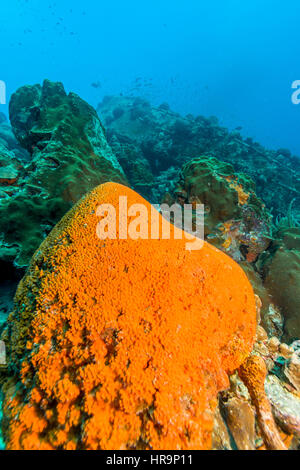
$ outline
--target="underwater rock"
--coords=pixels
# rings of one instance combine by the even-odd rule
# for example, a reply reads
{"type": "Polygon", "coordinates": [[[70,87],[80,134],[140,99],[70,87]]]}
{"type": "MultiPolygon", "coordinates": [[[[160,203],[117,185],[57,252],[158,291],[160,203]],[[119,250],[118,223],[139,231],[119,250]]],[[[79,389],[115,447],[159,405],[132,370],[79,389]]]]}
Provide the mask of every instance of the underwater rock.
{"type": "Polygon", "coordinates": [[[19,158],[19,160],[28,160],[29,156],[28,152],[24,149],[20,145],[15,136],[11,127],[7,121],[6,117],[2,112],[2,120],[0,117],[0,143],[1,147],[5,149],[11,153],[13,157],[19,158]]]}
{"type": "Polygon", "coordinates": [[[275,336],[281,337],[283,333],[283,316],[278,305],[265,285],[255,264],[261,253],[265,253],[270,244],[272,238],[271,217],[263,202],[256,196],[254,183],[246,175],[235,173],[233,168],[230,164],[219,161],[214,157],[201,156],[190,161],[183,166],[176,183],[172,187],[171,191],[165,195],[163,201],[171,205],[175,203],[182,205],[187,204],[204,204],[204,230],[206,239],[215,246],[223,251],[240,264],[250,281],[255,292],[259,297],[262,303],[261,310],[261,324],[266,330],[269,336],[275,336]]]}
{"type": "MultiPolygon", "coordinates": [[[[186,239],[177,239],[175,235],[184,235],[181,230],[168,224],[171,232],[170,239],[120,239],[121,233],[116,227],[116,239],[97,237],[96,228],[100,217],[97,213],[100,204],[109,203],[116,209],[119,223],[119,196],[126,196],[128,205],[140,203],[150,212],[151,206],[140,195],[122,185],[107,183],[96,188],[72,208],[57,225],[35,253],[27,273],[19,285],[15,299],[15,306],[2,337],[6,343],[9,376],[4,377],[4,416],[3,431],[8,449],[196,449],[210,448],[214,413],[217,402],[217,392],[228,387],[228,374],[239,367],[251,350],[255,336],[256,310],[253,291],[243,271],[233,260],[206,242],[200,250],[186,250],[186,239]]],[[[155,211],[161,225],[162,217],[155,211]]],[[[128,222],[134,222],[132,215],[128,222]]]]}
{"type": "Polygon", "coordinates": [[[7,319],[8,315],[13,309],[13,300],[12,300],[16,290],[17,284],[18,283],[13,280],[9,280],[2,282],[1,280],[0,285],[0,332],[1,332],[4,326],[7,319]]]}
{"type": "MultiPolygon", "coordinates": [[[[290,380],[287,382],[285,374],[292,356],[299,351],[299,340],[289,346],[275,337],[269,338],[263,328],[258,324],[256,338],[251,357],[246,360],[239,369],[239,373],[247,385],[247,389],[236,372],[230,378],[230,389],[219,394],[220,410],[216,410],[214,430],[214,449],[243,449],[245,445],[259,449],[278,448],[286,447],[290,449],[297,448],[299,444],[299,394],[290,380]],[[224,424],[230,435],[223,431],[224,424]],[[255,425],[253,430],[253,422],[255,418],[255,425]],[[257,412],[255,414],[254,404],[257,412]]],[[[296,366],[295,370],[296,374],[290,378],[295,380],[298,371],[296,366]]]]}
{"type": "Polygon", "coordinates": [[[19,146],[19,144],[13,132],[11,126],[7,123],[9,122],[4,122],[0,123],[0,135],[1,143],[9,150],[11,150],[19,146]]]}
{"type": "Polygon", "coordinates": [[[268,235],[270,217],[263,202],[256,196],[254,183],[246,175],[234,173],[234,169],[230,164],[222,162],[212,157],[202,156],[192,160],[183,166],[179,175],[179,179],[171,196],[177,204],[204,204],[205,216],[204,225],[205,235],[210,242],[224,251],[237,261],[245,259],[251,262],[255,261],[259,254],[266,249],[270,242],[268,235]]]}
{"type": "Polygon", "coordinates": [[[217,406],[214,417],[214,423],[212,435],[212,450],[233,450],[233,443],[227,427],[227,425],[222,416],[220,410],[219,406],[217,406]]]}
{"type": "Polygon", "coordinates": [[[155,119],[151,108],[148,102],[139,98],[131,99],[115,97],[105,97],[98,107],[97,110],[104,125],[107,129],[107,136],[110,144],[114,152],[122,166],[132,187],[146,197],[151,199],[151,188],[154,180],[153,167],[147,153],[147,147],[150,150],[159,142],[156,138],[158,129],[153,130],[152,124],[155,119]]]}
{"type": "Polygon", "coordinates": [[[120,144],[116,138],[112,138],[110,144],[116,156],[117,154],[118,160],[126,172],[126,176],[130,184],[137,192],[150,199],[151,200],[154,182],[154,178],[149,163],[144,156],[137,152],[136,146],[133,145],[129,142],[120,144]]]}
{"type": "Polygon", "coordinates": [[[265,312],[263,316],[262,323],[265,327],[267,331],[269,336],[275,336],[279,338],[281,338],[283,334],[284,322],[283,316],[281,313],[280,308],[270,301],[265,312]]]}
{"type": "Polygon", "coordinates": [[[297,437],[300,437],[300,397],[288,391],[275,375],[270,375],[266,378],[265,387],[266,393],[272,405],[272,409],[277,422],[284,431],[297,437]]]}
{"type": "Polygon", "coordinates": [[[236,171],[249,175],[255,183],[257,195],[262,198],[268,207],[273,209],[274,216],[285,214],[292,196],[296,198],[297,211],[300,212],[300,159],[292,156],[289,151],[282,149],[275,151],[268,150],[250,138],[245,138],[237,131],[231,132],[227,129],[219,125],[216,117],[208,118],[201,116],[194,117],[190,115],[185,117],[172,111],[169,106],[165,103],[158,107],[152,106],[145,99],[121,96],[110,96],[104,98],[97,110],[107,130],[108,140],[119,159],[124,151],[127,155],[127,162],[123,160],[122,165],[134,188],[134,168],[132,164],[137,157],[148,174],[151,169],[156,189],[155,199],[152,195],[153,202],[159,203],[164,192],[157,196],[155,181],[157,176],[172,166],[178,169],[184,164],[198,155],[206,154],[233,165],[236,171]],[[274,187],[279,189],[274,198],[274,187]]]}
{"type": "Polygon", "coordinates": [[[255,293],[259,298],[261,302],[260,317],[258,323],[261,323],[261,325],[266,331],[269,337],[275,336],[281,338],[283,334],[283,326],[284,320],[279,308],[272,301],[271,296],[266,288],[263,283],[263,280],[260,275],[254,264],[250,263],[245,260],[241,260],[239,264],[245,272],[248,278],[251,283],[255,293]]]}
{"type": "Polygon", "coordinates": [[[284,372],[285,376],[287,377],[289,381],[295,388],[299,393],[300,391],[300,348],[295,351],[296,352],[291,353],[291,355],[285,365],[284,372]]]}
{"type": "Polygon", "coordinates": [[[6,365],[6,352],[5,343],[2,341],[0,341],[0,366],[6,365]]]}
{"type": "Polygon", "coordinates": [[[0,197],[12,193],[18,184],[18,180],[21,175],[24,174],[24,163],[20,159],[16,157],[14,153],[6,148],[0,143],[0,197]]]}
{"type": "Polygon", "coordinates": [[[247,400],[241,397],[227,395],[226,400],[222,399],[222,407],[225,413],[227,425],[236,444],[238,450],[255,450],[255,413],[247,400]]]}
{"type": "Polygon", "coordinates": [[[264,280],[264,285],[272,297],[274,303],[279,307],[284,318],[284,340],[288,342],[300,338],[300,318],[299,314],[300,296],[300,228],[294,227],[279,230],[268,251],[263,254],[259,261],[264,280]]]}
{"type": "Polygon", "coordinates": [[[172,166],[166,170],[161,172],[154,180],[152,186],[152,200],[154,203],[158,201],[161,202],[163,198],[167,193],[172,194],[174,190],[176,182],[178,178],[178,169],[172,166]]]}
{"type": "Polygon", "coordinates": [[[1,213],[0,230],[2,237],[0,244],[0,259],[10,260],[17,266],[26,266],[35,250],[53,226],[80,197],[97,185],[106,181],[114,181],[126,183],[126,178],[121,167],[106,140],[104,131],[95,110],[74,93],[66,94],[62,84],[45,80],[42,87],[38,85],[21,87],[11,98],[9,108],[11,121],[15,135],[19,141],[30,153],[30,162],[26,164],[23,177],[18,179],[18,191],[0,199],[0,209],[1,213]]]}

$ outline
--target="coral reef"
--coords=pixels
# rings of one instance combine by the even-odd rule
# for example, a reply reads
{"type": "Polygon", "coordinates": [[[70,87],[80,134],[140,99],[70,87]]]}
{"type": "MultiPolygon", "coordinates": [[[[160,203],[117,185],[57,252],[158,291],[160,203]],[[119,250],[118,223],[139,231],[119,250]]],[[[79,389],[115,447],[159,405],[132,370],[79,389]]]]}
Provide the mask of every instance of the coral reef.
{"type": "Polygon", "coordinates": [[[0,143],[0,197],[10,196],[16,192],[18,187],[18,182],[20,177],[24,175],[24,162],[15,156],[15,154],[11,151],[10,151],[0,143]]]}
{"type": "Polygon", "coordinates": [[[183,166],[177,181],[170,194],[165,195],[165,200],[170,204],[176,202],[180,204],[204,204],[205,210],[205,235],[208,241],[225,252],[239,263],[246,273],[255,291],[259,296],[262,302],[261,316],[263,325],[271,336],[276,335],[280,338],[284,332],[284,340],[291,341],[300,337],[299,306],[300,302],[300,231],[290,205],[286,217],[277,220],[273,227],[270,212],[266,209],[265,204],[255,195],[255,187],[251,179],[242,174],[236,173],[231,165],[220,161],[212,157],[202,156],[190,161],[183,166]]]}
{"type": "Polygon", "coordinates": [[[13,307],[13,302],[12,300],[16,290],[17,285],[15,282],[11,281],[5,281],[0,283],[0,333],[6,322],[9,313],[12,311],[13,307]]]}
{"type": "Polygon", "coordinates": [[[269,375],[266,379],[265,387],[266,393],[274,411],[274,415],[281,428],[288,434],[300,437],[300,396],[290,392],[275,375],[269,375]]]}
{"type": "MultiPolygon", "coordinates": [[[[268,150],[250,138],[244,138],[238,130],[231,131],[219,125],[216,117],[193,116],[189,115],[184,117],[172,111],[166,103],[156,107],[150,105],[145,99],[123,96],[111,96],[105,98],[99,105],[97,110],[107,130],[108,140],[122,164],[131,184],[135,189],[135,178],[131,176],[132,168],[137,164],[144,169],[147,185],[151,176],[150,169],[154,179],[152,186],[156,193],[150,196],[151,202],[159,202],[155,198],[160,188],[155,179],[171,167],[180,169],[182,165],[197,156],[206,154],[233,165],[236,171],[249,175],[256,184],[257,195],[262,198],[268,207],[273,209],[274,216],[285,215],[291,199],[296,197],[295,206],[298,215],[300,211],[300,160],[285,149],[279,149],[275,151],[268,150]],[[279,188],[274,198],[274,187],[279,188]]],[[[149,186],[145,190],[140,186],[141,195],[149,197],[149,186]]],[[[164,195],[166,188],[161,188],[160,197],[164,195]]],[[[144,182],[142,177],[139,183],[144,182]]]]}
{"type": "MultiPolygon", "coordinates": [[[[251,351],[255,334],[256,310],[253,290],[243,271],[232,259],[206,242],[200,250],[186,251],[184,232],[170,225],[171,239],[99,239],[96,234],[99,204],[110,203],[116,208],[118,229],[124,231],[124,221],[119,221],[119,196],[127,196],[128,207],[139,202],[150,211],[151,205],[127,187],[108,182],[94,190],[73,207],[57,225],[35,253],[27,273],[19,285],[15,299],[15,307],[1,338],[7,343],[8,369],[3,378],[4,410],[3,427],[7,449],[195,449],[210,448],[214,412],[217,402],[217,392],[229,386],[227,374],[238,368],[251,351]],[[181,240],[175,235],[184,235],[181,240]]],[[[127,223],[131,223],[137,218],[131,215],[127,223]]],[[[163,218],[156,212],[160,225],[163,218]]]]}
{"type": "Polygon", "coordinates": [[[259,298],[261,303],[260,314],[259,320],[270,338],[274,336],[281,338],[283,334],[283,330],[284,320],[281,312],[279,306],[275,305],[271,296],[264,284],[258,268],[259,258],[257,263],[250,263],[245,260],[238,261],[240,265],[245,272],[255,292],[259,298]]]}
{"type": "Polygon", "coordinates": [[[209,241],[225,251],[236,261],[244,259],[250,262],[255,261],[259,253],[265,250],[269,244],[268,231],[268,226],[270,222],[270,217],[262,201],[258,199],[255,193],[255,187],[251,179],[244,175],[235,173],[233,167],[212,157],[201,156],[192,160],[184,165],[179,175],[179,179],[173,192],[174,202],[181,204],[204,204],[205,216],[204,229],[209,241]]]}
{"type": "Polygon", "coordinates": [[[274,305],[255,264],[260,254],[265,252],[270,244],[272,235],[271,224],[271,216],[265,205],[255,194],[255,186],[252,180],[244,174],[236,173],[230,164],[219,161],[214,157],[201,156],[190,161],[183,166],[170,192],[166,194],[163,200],[170,205],[176,203],[181,205],[188,204],[204,204],[204,212],[205,216],[204,225],[205,238],[212,244],[223,251],[240,264],[252,284],[256,294],[260,297],[262,304],[261,313],[263,325],[271,335],[277,334],[282,335],[283,322],[278,306],[274,305]]]}
{"type": "Polygon", "coordinates": [[[257,325],[256,340],[251,355],[241,366],[238,373],[234,373],[230,378],[230,388],[220,394],[219,399],[219,406],[216,411],[213,435],[213,449],[219,449],[277,449],[282,448],[297,449],[299,445],[299,427],[300,417],[299,412],[300,396],[297,387],[297,378],[299,374],[299,364],[297,360],[300,348],[298,340],[290,345],[283,343],[275,336],[269,337],[260,323],[260,312],[261,304],[257,297],[257,325]],[[255,422],[253,435],[253,421],[255,422]]]}
{"type": "Polygon", "coordinates": [[[285,319],[284,326],[284,340],[291,341],[300,337],[300,319],[299,315],[300,295],[300,227],[284,227],[279,229],[275,236],[269,249],[260,257],[259,264],[264,280],[264,285],[272,297],[273,301],[280,309],[285,319]]]}
{"type": "Polygon", "coordinates": [[[17,140],[10,125],[7,120],[6,116],[0,112],[0,146],[5,148],[6,150],[10,152],[12,157],[21,160],[29,160],[29,154],[20,144],[17,140]]]}
{"type": "Polygon", "coordinates": [[[288,355],[288,360],[286,364],[285,363],[284,373],[287,378],[289,381],[295,388],[299,393],[300,391],[300,340],[296,341],[292,344],[293,351],[289,357],[288,355]]]}
{"type": "Polygon", "coordinates": [[[0,197],[4,197],[7,195],[12,195],[18,186],[18,182],[20,177],[24,176],[24,166],[30,157],[28,152],[20,146],[14,135],[11,127],[8,123],[6,117],[3,113],[0,113],[0,197]]]}
{"type": "MultiPolygon", "coordinates": [[[[299,318],[300,268],[300,161],[286,149],[270,151],[236,131],[230,131],[220,126],[216,118],[181,116],[164,103],[156,108],[140,97],[106,97],[97,109],[105,128],[105,132],[95,110],[73,93],[66,94],[62,84],[45,80],[43,85],[21,87],[12,97],[10,103],[10,126],[4,114],[0,113],[0,332],[7,345],[8,365],[0,365],[4,418],[0,415],[7,449],[203,449],[300,449],[300,324],[299,318]],[[152,203],[205,204],[205,245],[199,252],[183,250],[184,240],[99,240],[96,235],[97,207],[101,202],[112,202],[117,210],[119,194],[127,195],[129,203],[146,203],[138,193],[152,203]],[[12,300],[16,288],[34,252],[30,266],[19,285],[14,304],[12,300]],[[107,181],[130,185],[138,194],[123,186],[111,183],[92,189],[107,181]],[[256,320],[253,294],[247,278],[255,292],[256,320]]],[[[171,226],[172,234],[180,230],[171,226]]]]}
{"type": "Polygon", "coordinates": [[[26,266],[39,244],[54,225],[76,201],[92,188],[105,181],[114,181],[126,183],[126,178],[121,167],[106,141],[104,130],[94,109],[72,92],[67,95],[62,85],[45,80],[42,87],[38,85],[22,87],[12,95],[9,106],[10,118],[13,130],[19,142],[29,153],[29,162],[20,169],[21,173],[17,180],[17,169],[14,159],[8,167],[0,168],[3,173],[2,184],[13,184],[18,186],[11,191],[5,190],[5,194],[1,193],[0,204],[1,217],[0,224],[1,241],[0,248],[0,260],[14,262],[16,266],[26,266]]]}

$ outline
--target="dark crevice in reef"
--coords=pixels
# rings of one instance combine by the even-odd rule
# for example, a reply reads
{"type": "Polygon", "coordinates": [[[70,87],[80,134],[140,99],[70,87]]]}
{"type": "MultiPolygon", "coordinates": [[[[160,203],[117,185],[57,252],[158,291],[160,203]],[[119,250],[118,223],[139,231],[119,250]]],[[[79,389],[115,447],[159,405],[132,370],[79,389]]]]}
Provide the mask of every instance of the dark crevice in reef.
{"type": "Polygon", "coordinates": [[[24,269],[18,269],[11,263],[0,260],[0,332],[1,332],[5,324],[7,317],[13,308],[13,299],[19,282],[24,275],[25,271],[24,269]]]}

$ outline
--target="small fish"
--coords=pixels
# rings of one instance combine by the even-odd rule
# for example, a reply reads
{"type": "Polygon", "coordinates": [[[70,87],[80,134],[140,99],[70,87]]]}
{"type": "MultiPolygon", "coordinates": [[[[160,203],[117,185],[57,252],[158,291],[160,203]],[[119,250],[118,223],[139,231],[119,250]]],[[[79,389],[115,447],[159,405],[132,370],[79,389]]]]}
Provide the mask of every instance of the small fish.
{"type": "Polygon", "coordinates": [[[92,87],[98,89],[96,88],[101,88],[102,86],[100,82],[101,81],[99,81],[91,83],[91,85],[92,87]]]}

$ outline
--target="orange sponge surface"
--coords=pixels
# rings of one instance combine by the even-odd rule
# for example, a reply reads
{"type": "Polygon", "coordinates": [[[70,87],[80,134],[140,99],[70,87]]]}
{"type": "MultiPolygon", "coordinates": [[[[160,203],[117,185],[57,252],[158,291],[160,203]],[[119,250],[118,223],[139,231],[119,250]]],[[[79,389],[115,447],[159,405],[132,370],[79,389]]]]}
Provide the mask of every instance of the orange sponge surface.
{"type": "Polygon", "coordinates": [[[5,433],[7,448],[15,449],[210,449],[213,417],[218,392],[228,386],[227,374],[237,368],[250,353],[254,339],[256,315],[254,294],[244,272],[231,258],[205,242],[202,250],[186,251],[186,240],[114,239],[100,240],[96,233],[98,205],[109,202],[118,210],[119,196],[127,196],[128,206],[134,203],[144,204],[150,212],[150,204],[129,188],[113,183],[107,183],[96,188],[78,203],[57,225],[33,257],[29,270],[19,286],[15,300],[15,309],[10,317],[6,337],[12,373],[4,388],[4,416],[7,423],[5,433]]]}

